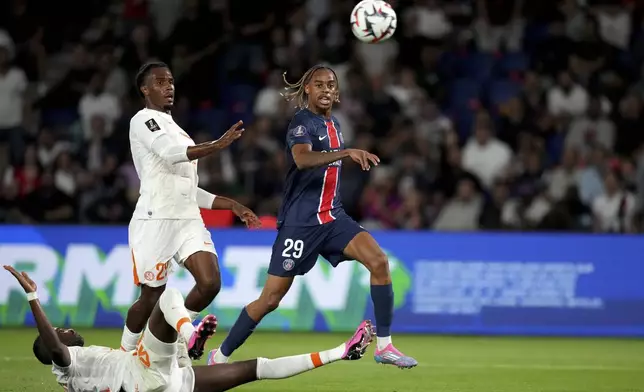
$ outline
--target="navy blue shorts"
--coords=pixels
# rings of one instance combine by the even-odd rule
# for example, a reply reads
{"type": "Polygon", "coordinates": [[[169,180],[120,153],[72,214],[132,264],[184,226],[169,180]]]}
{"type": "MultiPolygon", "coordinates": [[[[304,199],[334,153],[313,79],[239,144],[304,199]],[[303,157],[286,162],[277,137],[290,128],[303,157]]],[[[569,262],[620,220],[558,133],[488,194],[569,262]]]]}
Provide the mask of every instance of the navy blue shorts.
{"type": "Polygon", "coordinates": [[[348,259],[343,252],[346,247],[354,237],[365,229],[352,219],[345,215],[329,223],[321,225],[301,227],[291,226],[284,226],[279,229],[277,238],[273,245],[271,260],[268,270],[268,274],[283,277],[289,277],[305,274],[313,268],[319,255],[323,256],[334,268],[341,262],[348,259]]]}

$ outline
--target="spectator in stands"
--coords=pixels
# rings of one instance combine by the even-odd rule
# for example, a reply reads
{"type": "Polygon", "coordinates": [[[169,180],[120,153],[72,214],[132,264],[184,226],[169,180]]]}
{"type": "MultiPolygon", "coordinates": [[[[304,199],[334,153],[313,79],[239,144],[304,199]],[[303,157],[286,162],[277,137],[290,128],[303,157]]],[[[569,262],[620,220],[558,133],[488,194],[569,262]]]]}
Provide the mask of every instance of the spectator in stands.
{"type": "Polygon", "coordinates": [[[477,117],[473,136],[467,141],[462,154],[463,169],[476,175],[484,187],[489,188],[497,178],[500,178],[505,171],[512,158],[512,152],[507,144],[497,139],[494,135],[493,126],[492,122],[487,113],[480,112],[477,117]]]}
{"type": "Polygon", "coordinates": [[[593,146],[598,145],[610,151],[614,148],[616,134],[615,125],[603,112],[601,98],[593,95],[590,99],[586,114],[575,118],[572,122],[566,136],[565,144],[567,148],[571,148],[575,149],[584,157],[590,152],[593,146]]]}
{"type": "Polygon", "coordinates": [[[620,174],[615,170],[608,170],[604,178],[604,192],[598,196],[593,200],[592,207],[594,222],[593,226],[595,231],[602,232],[612,232],[617,233],[632,232],[633,228],[633,220],[636,209],[636,200],[633,194],[624,190],[622,180],[620,174]]]}
{"type": "Polygon", "coordinates": [[[555,202],[563,200],[569,192],[571,188],[576,188],[578,183],[579,171],[578,167],[579,161],[577,150],[568,147],[564,152],[560,165],[548,172],[544,174],[544,182],[548,184],[548,194],[551,200],[555,201],[555,202]]]}
{"type": "Polygon", "coordinates": [[[627,95],[620,101],[619,106],[616,123],[616,127],[617,133],[615,151],[622,156],[635,158],[637,154],[644,146],[644,115],[642,112],[642,99],[636,94],[632,93],[627,95]]]}
{"type": "Polygon", "coordinates": [[[475,184],[471,179],[463,178],[458,183],[455,197],[448,201],[439,214],[433,225],[434,230],[449,231],[473,231],[478,230],[478,222],[483,206],[483,201],[481,195],[477,192],[475,184]]]}
{"type": "Polygon", "coordinates": [[[25,102],[24,98],[27,88],[27,79],[24,71],[20,68],[11,64],[15,54],[14,43],[10,36],[2,30],[0,30],[0,157],[0,170],[4,169],[9,162],[5,161],[5,157],[11,157],[11,163],[16,164],[23,154],[24,149],[23,128],[23,113],[25,109],[25,102]]]}
{"type": "Polygon", "coordinates": [[[571,74],[567,71],[562,71],[558,73],[557,84],[548,91],[547,100],[547,105],[549,113],[554,116],[559,117],[579,116],[586,113],[589,103],[589,96],[585,88],[573,81],[571,74]]]}
{"type": "Polygon", "coordinates": [[[632,20],[630,12],[632,11],[631,5],[624,6],[624,4],[616,3],[599,6],[595,8],[595,14],[598,22],[600,35],[605,42],[620,50],[627,50],[630,44],[632,25],[632,20]]]}
{"type": "Polygon", "coordinates": [[[503,218],[503,212],[510,195],[509,188],[504,181],[499,180],[495,182],[490,193],[490,197],[486,199],[479,218],[479,227],[483,230],[500,230],[506,228],[506,224],[503,218]]]}
{"type": "Polygon", "coordinates": [[[419,2],[407,10],[404,16],[405,23],[412,25],[416,35],[435,40],[441,40],[452,32],[452,24],[446,13],[444,8],[439,0],[425,0],[419,2]]]}
{"type": "Polygon", "coordinates": [[[484,52],[493,52],[498,51],[503,48],[511,52],[515,52],[520,50],[523,37],[524,23],[522,16],[523,6],[523,0],[476,0],[478,19],[475,24],[476,35],[478,48],[484,52]]]}
{"type": "Polygon", "coordinates": [[[104,138],[111,136],[114,129],[115,122],[121,114],[121,110],[118,97],[105,90],[105,75],[97,72],[92,77],[87,87],[87,90],[80,100],[78,107],[85,139],[89,140],[96,136],[92,124],[94,118],[101,117],[104,124],[104,128],[101,135],[104,138]]]}
{"type": "Polygon", "coordinates": [[[596,197],[604,193],[604,182],[603,178],[608,167],[608,152],[603,148],[599,146],[595,146],[592,151],[584,168],[580,172],[578,183],[578,187],[582,203],[589,207],[591,206],[596,197]]]}
{"type": "Polygon", "coordinates": [[[265,116],[276,119],[280,115],[284,100],[280,95],[283,90],[281,73],[279,70],[275,70],[270,73],[267,85],[262,88],[257,95],[254,106],[254,114],[257,116],[265,116]]]}

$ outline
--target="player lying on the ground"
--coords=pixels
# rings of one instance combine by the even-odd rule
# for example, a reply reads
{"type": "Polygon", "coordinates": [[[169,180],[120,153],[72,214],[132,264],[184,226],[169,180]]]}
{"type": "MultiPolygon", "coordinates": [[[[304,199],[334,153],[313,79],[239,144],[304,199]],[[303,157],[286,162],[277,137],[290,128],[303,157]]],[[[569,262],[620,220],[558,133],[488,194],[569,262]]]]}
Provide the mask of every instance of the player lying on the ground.
{"type": "Polygon", "coordinates": [[[214,392],[228,390],[249,382],[264,379],[278,379],[290,377],[339,360],[356,360],[362,357],[374,334],[369,321],[364,321],[348,341],[333,349],[313,353],[273,359],[261,358],[215,366],[178,367],[178,335],[183,336],[189,347],[204,347],[207,340],[215,333],[217,319],[211,315],[205,317],[196,328],[192,324],[182,296],[177,289],[167,289],[160,297],[150,317],[147,327],[134,351],[126,352],[99,346],[83,347],[84,339],[72,329],[52,328],[37,298],[36,285],[25,272],[20,273],[10,266],[4,266],[19,282],[26,293],[39,333],[33,345],[34,354],[41,363],[52,366],[52,371],[65,390],[76,392],[112,391],[131,392],[163,391],[170,392],[214,392]]]}
{"type": "Polygon", "coordinates": [[[366,151],[345,148],[340,122],[331,114],[333,104],[339,101],[340,87],[335,72],[326,66],[315,66],[308,70],[296,84],[287,83],[286,99],[295,100],[300,110],[294,116],[287,131],[286,140],[288,146],[286,157],[289,168],[285,181],[284,194],[278,217],[278,235],[273,245],[267,280],[259,297],[244,308],[219,349],[212,351],[209,355],[209,364],[226,363],[233,352],[245,342],[265,315],[275,310],[290,288],[296,276],[308,273],[321,255],[334,267],[344,260],[356,260],[370,271],[371,294],[375,316],[377,343],[374,358],[378,363],[393,365],[403,369],[417,366],[417,360],[395,349],[390,334],[393,316],[394,296],[388,258],[371,234],[345,213],[339,195],[342,160],[348,157],[366,171],[380,162],[378,157],[366,151]]]}

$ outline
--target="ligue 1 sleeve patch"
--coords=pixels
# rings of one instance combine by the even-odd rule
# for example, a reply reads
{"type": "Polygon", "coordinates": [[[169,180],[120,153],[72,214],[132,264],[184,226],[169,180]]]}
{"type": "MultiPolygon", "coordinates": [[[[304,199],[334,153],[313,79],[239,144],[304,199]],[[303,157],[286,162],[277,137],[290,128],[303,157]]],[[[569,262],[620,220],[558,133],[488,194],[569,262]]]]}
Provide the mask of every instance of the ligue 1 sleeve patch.
{"type": "Polygon", "coordinates": [[[293,136],[298,137],[302,136],[305,134],[305,130],[304,126],[300,125],[293,129],[293,136]]]}
{"type": "Polygon", "coordinates": [[[148,128],[151,132],[154,132],[160,130],[160,126],[158,124],[154,119],[151,119],[145,122],[145,123],[148,128]]]}

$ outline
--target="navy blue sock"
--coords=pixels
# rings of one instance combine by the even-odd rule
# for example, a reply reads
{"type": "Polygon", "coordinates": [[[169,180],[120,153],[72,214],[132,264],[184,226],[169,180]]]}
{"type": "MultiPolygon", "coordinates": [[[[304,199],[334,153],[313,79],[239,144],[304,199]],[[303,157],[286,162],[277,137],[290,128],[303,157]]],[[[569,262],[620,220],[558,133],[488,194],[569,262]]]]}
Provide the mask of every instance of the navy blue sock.
{"type": "Polygon", "coordinates": [[[376,335],[379,337],[385,337],[390,336],[390,332],[393,316],[394,292],[393,294],[392,283],[385,285],[371,285],[371,295],[374,306],[374,310],[376,323],[376,335]]]}
{"type": "Polygon", "coordinates": [[[247,339],[254,331],[258,323],[253,320],[248,314],[246,308],[244,307],[235,323],[230,330],[222,344],[220,349],[222,354],[228,357],[247,340],[247,339]]]}

